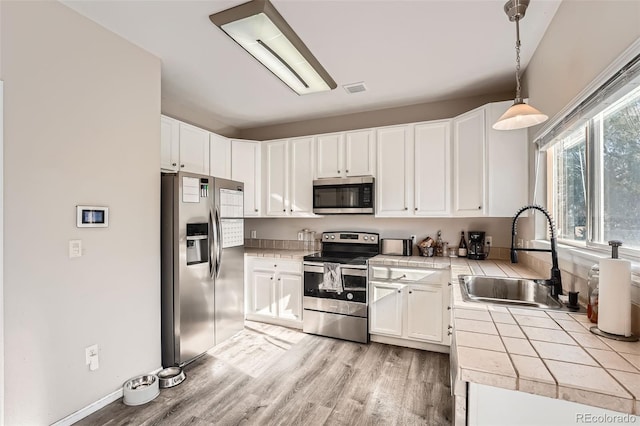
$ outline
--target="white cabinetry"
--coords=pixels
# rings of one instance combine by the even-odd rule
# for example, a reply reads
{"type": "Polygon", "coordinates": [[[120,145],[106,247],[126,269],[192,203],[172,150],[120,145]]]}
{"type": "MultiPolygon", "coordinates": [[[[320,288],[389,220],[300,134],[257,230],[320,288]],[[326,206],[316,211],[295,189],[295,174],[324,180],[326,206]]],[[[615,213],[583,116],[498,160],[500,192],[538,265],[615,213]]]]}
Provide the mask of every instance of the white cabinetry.
{"type": "Polygon", "coordinates": [[[454,216],[474,217],[479,216],[504,217],[512,216],[522,206],[528,203],[528,158],[526,129],[503,131],[493,130],[492,125],[513,102],[510,101],[488,104],[457,117],[453,120],[454,126],[453,167],[454,171],[453,208],[454,216]]]}
{"type": "Polygon", "coordinates": [[[451,182],[450,159],[450,122],[446,120],[383,128],[377,129],[377,150],[378,154],[376,188],[376,215],[380,217],[445,216],[450,215],[450,188],[451,182]]]}
{"type": "Polygon", "coordinates": [[[207,175],[209,175],[209,132],[182,122],[179,124],[180,140],[180,170],[207,175]]]}
{"type": "Polygon", "coordinates": [[[176,120],[165,116],[161,116],[161,169],[167,171],[179,171],[179,165],[180,144],[179,139],[179,122],[176,120]]]}
{"type": "Polygon", "coordinates": [[[232,161],[231,156],[231,140],[219,135],[212,133],[209,134],[210,140],[210,175],[216,177],[227,179],[231,179],[232,174],[231,171],[231,165],[232,161]]]}
{"type": "Polygon", "coordinates": [[[528,187],[529,183],[528,176],[528,138],[526,129],[503,131],[495,130],[491,127],[508,108],[512,105],[512,101],[492,103],[486,106],[487,152],[486,166],[487,172],[487,196],[488,216],[499,217],[512,217],[517,210],[528,203],[528,187]]]}
{"type": "Polygon", "coordinates": [[[341,133],[321,135],[316,136],[317,178],[330,178],[360,176],[367,176],[375,174],[375,154],[374,129],[366,129],[368,130],[352,131],[341,133]]]}
{"type": "Polygon", "coordinates": [[[449,293],[447,286],[449,270],[442,270],[394,267],[369,265],[370,287],[370,328],[371,340],[380,342],[434,350],[446,351],[450,339],[445,329],[449,316],[448,306],[449,302],[449,293]],[[419,345],[422,343],[431,344],[431,346],[419,345]]]}
{"type": "Polygon", "coordinates": [[[456,117],[453,121],[453,144],[454,194],[453,211],[455,216],[480,216],[484,215],[485,173],[485,108],[480,108],[456,117]]]}
{"type": "Polygon", "coordinates": [[[302,295],[303,291],[302,276],[302,261],[284,260],[273,258],[265,258],[245,257],[245,285],[247,297],[246,318],[250,320],[260,321],[299,328],[302,328],[302,295]]]}
{"type": "Polygon", "coordinates": [[[313,138],[307,137],[288,140],[263,142],[263,151],[265,166],[265,205],[266,215],[279,217],[288,216],[315,216],[312,211],[313,207],[312,192],[314,164],[313,157],[313,138]]]}
{"type": "Polygon", "coordinates": [[[259,217],[261,214],[261,149],[260,145],[257,141],[239,140],[231,140],[231,157],[232,161],[231,170],[231,179],[237,181],[244,182],[244,217],[259,217]]]}

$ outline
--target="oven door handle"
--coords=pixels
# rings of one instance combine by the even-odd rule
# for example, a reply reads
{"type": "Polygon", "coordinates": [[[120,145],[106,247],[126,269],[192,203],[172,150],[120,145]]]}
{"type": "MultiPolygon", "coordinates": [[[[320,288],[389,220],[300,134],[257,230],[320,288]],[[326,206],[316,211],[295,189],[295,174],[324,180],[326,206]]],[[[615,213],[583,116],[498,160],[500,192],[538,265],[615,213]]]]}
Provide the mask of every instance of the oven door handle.
{"type": "MultiPolygon", "coordinates": [[[[344,267],[346,268],[341,268],[342,276],[350,276],[367,277],[367,269],[358,269],[348,268],[344,267]]],[[[304,272],[319,273],[324,273],[324,267],[320,265],[316,265],[304,264],[304,272]]]]}

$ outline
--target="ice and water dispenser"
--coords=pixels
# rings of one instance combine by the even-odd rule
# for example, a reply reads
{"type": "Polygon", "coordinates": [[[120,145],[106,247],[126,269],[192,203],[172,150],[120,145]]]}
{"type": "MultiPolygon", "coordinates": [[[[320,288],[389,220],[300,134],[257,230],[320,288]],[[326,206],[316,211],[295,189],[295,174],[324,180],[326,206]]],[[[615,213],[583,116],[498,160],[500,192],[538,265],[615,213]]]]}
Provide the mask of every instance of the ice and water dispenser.
{"type": "Polygon", "coordinates": [[[208,229],[209,229],[208,223],[195,223],[193,224],[187,224],[186,233],[187,231],[186,239],[187,247],[186,251],[187,259],[187,265],[191,265],[209,262],[209,259],[208,229]]]}

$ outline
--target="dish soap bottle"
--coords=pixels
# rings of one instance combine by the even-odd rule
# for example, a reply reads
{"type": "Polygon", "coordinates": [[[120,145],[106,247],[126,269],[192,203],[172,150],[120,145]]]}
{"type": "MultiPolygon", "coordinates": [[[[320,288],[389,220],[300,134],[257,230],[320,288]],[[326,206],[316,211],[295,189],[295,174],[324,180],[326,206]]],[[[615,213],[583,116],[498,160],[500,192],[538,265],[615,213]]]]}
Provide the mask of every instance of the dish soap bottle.
{"type": "Polygon", "coordinates": [[[468,252],[467,244],[465,238],[465,232],[461,230],[461,237],[460,242],[458,248],[458,257],[467,257],[467,250],[468,252]]]}
{"type": "Polygon", "coordinates": [[[591,268],[588,274],[587,284],[588,286],[588,294],[587,315],[590,321],[597,324],[598,320],[598,316],[599,280],[599,264],[594,264],[591,268]]]}

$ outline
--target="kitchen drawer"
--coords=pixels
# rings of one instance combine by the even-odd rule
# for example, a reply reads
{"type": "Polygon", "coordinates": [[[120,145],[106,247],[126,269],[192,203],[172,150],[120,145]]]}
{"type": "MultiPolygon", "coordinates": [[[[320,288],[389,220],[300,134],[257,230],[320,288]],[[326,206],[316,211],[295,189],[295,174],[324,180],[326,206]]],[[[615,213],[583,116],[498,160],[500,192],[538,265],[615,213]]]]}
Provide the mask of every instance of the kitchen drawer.
{"type": "Polygon", "coordinates": [[[285,273],[302,274],[302,261],[284,260],[280,258],[255,258],[251,265],[254,270],[264,270],[281,272],[285,273]]]}
{"type": "Polygon", "coordinates": [[[387,282],[409,283],[416,284],[441,284],[447,281],[446,277],[449,275],[449,270],[438,270],[422,268],[408,268],[385,266],[369,266],[369,278],[371,281],[376,280],[383,280],[387,282]]]}

